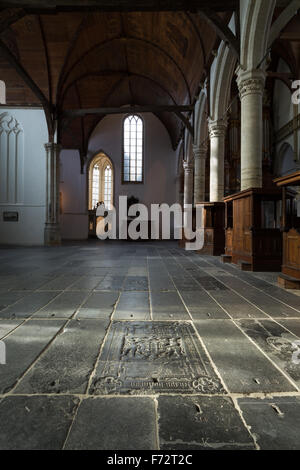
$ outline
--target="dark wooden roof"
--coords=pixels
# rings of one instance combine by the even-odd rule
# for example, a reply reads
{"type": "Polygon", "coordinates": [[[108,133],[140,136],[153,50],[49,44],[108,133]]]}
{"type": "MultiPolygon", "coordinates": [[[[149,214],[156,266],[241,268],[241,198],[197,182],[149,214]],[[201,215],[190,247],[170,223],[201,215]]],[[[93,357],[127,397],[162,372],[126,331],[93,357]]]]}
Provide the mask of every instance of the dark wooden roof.
{"type": "MultiPolygon", "coordinates": [[[[95,108],[111,106],[136,105],[185,105],[193,103],[201,81],[205,75],[212,57],[211,52],[219,41],[213,28],[197,14],[185,11],[153,12],[143,12],[63,11],[50,14],[43,12],[22,15],[19,9],[2,10],[0,21],[4,25],[1,37],[6,46],[51,104],[58,111],[75,108],[95,108]]],[[[7,58],[0,53],[0,73],[7,86],[7,103],[11,105],[36,105],[41,103],[39,98],[17,73],[7,58]]],[[[69,136],[64,136],[66,145],[78,147],[87,144],[86,140],[95,124],[102,116],[96,118],[82,117],[64,127],[69,136]]],[[[158,116],[169,132],[174,149],[182,134],[182,123],[174,113],[162,112],[158,116]]],[[[72,2],[54,2],[58,4],[67,4],[72,2]]],[[[39,2],[40,6],[47,2],[39,2]]],[[[92,2],[80,2],[87,4],[92,2]]]]}
{"type": "MultiPolygon", "coordinates": [[[[234,10],[238,4],[238,0],[149,0],[62,0],[11,0],[7,1],[3,0],[0,7],[19,7],[26,8],[29,12],[36,11],[40,12],[45,11],[68,11],[72,10],[89,11],[93,10],[104,11],[195,11],[198,9],[204,9],[209,8],[218,11],[223,11],[234,10]]],[[[283,1],[280,3],[288,3],[283,1]]]]}

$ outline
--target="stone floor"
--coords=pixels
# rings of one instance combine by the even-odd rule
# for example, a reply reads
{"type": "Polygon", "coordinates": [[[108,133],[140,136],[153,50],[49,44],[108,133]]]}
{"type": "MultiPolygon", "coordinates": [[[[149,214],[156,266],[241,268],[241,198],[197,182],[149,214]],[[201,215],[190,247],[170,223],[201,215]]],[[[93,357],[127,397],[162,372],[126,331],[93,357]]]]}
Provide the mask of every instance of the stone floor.
{"type": "Polygon", "coordinates": [[[98,242],[70,244],[57,248],[0,248],[0,338],[6,346],[6,364],[0,364],[0,449],[161,449],[166,450],[221,449],[300,449],[300,353],[300,297],[277,287],[274,274],[241,272],[234,266],[221,264],[218,258],[204,257],[179,249],[176,243],[126,243],[98,242]]]}

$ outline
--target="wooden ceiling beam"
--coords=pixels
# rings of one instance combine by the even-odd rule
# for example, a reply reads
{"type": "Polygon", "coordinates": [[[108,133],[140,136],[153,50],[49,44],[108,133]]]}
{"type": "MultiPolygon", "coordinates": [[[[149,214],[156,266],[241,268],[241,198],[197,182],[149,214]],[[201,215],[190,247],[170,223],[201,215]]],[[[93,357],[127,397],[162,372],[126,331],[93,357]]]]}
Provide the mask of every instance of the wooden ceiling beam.
{"type": "Polygon", "coordinates": [[[211,9],[203,9],[198,11],[198,14],[207,21],[208,24],[212,26],[218,35],[231,49],[238,61],[240,60],[240,46],[238,38],[234,35],[230,28],[223,22],[216,12],[211,9]]]}
{"type": "Polygon", "coordinates": [[[6,45],[0,37],[0,54],[9,62],[26,84],[31,90],[41,103],[44,109],[46,117],[48,127],[49,135],[49,142],[54,136],[54,124],[52,114],[52,108],[50,103],[42,91],[37,85],[15,56],[6,45]]]}
{"type": "Polygon", "coordinates": [[[60,117],[63,118],[70,118],[80,117],[92,114],[97,115],[120,114],[148,113],[175,112],[175,113],[190,112],[194,110],[194,105],[173,105],[159,106],[152,105],[154,106],[141,106],[119,107],[107,107],[80,109],[72,109],[63,111],[60,117]]]}
{"type": "Polygon", "coordinates": [[[187,129],[188,131],[191,135],[194,140],[194,128],[193,126],[187,117],[182,114],[182,112],[178,111],[174,111],[178,118],[182,121],[184,125],[187,129]]]}
{"type": "Polygon", "coordinates": [[[5,9],[1,11],[0,12],[0,34],[11,25],[21,19],[26,15],[26,13],[25,9],[19,8],[12,8],[10,9],[5,9]]]}
{"type": "Polygon", "coordinates": [[[16,58],[3,41],[0,38],[0,53],[13,67],[21,77],[27,85],[39,100],[41,104],[50,110],[50,104],[48,100],[44,94],[36,84],[25,69],[24,69],[22,65],[16,58]]]}
{"type": "Polygon", "coordinates": [[[102,11],[192,11],[196,11],[200,9],[209,8],[215,11],[234,11],[239,0],[226,0],[226,3],[222,0],[165,0],[161,1],[153,0],[137,0],[133,3],[132,0],[15,0],[5,1],[1,2],[1,8],[7,8],[18,7],[25,8],[33,13],[37,10],[41,12],[49,13],[59,11],[76,11],[74,10],[87,11],[95,10],[102,11]]]}

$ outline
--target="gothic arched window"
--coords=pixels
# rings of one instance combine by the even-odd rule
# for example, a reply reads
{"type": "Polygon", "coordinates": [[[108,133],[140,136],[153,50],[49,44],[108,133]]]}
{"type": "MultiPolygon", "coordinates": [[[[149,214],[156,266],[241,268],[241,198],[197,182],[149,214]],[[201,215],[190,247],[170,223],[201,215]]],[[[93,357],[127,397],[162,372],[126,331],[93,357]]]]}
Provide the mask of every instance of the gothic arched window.
{"type": "Polygon", "coordinates": [[[113,166],[111,161],[106,155],[101,153],[95,156],[91,162],[89,168],[89,209],[94,209],[99,202],[104,202],[107,209],[111,209],[113,205],[113,166]]]}
{"type": "Polygon", "coordinates": [[[137,115],[130,115],[125,118],[123,125],[123,183],[143,183],[143,152],[144,130],[143,120],[137,115]]]}

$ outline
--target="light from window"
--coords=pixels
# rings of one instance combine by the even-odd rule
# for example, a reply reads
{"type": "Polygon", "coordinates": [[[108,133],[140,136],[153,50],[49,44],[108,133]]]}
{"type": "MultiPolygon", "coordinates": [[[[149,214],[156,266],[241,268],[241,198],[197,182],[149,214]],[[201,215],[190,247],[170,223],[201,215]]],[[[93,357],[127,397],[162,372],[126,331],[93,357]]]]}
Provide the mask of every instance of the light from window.
{"type": "Polygon", "coordinates": [[[124,121],[124,182],[143,182],[143,122],[141,118],[135,115],[132,115],[127,117],[124,121]]]}
{"type": "Polygon", "coordinates": [[[107,209],[111,209],[111,203],[112,197],[111,199],[112,187],[112,171],[110,166],[108,165],[107,165],[104,172],[104,200],[105,206],[107,209]]]}
{"type": "Polygon", "coordinates": [[[89,209],[92,210],[97,207],[98,203],[103,202],[105,206],[108,210],[112,209],[114,203],[113,198],[113,186],[114,184],[113,167],[112,163],[108,157],[102,153],[100,153],[94,157],[89,167],[89,209]]]}
{"type": "Polygon", "coordinates": [[[93,208],[96,206],[99,201],[99,186],[100,180],[99,182],[100,176],[100,172],[99,165],[97,164],[93,167],[92,186],[92,206],[93,208]]]}

